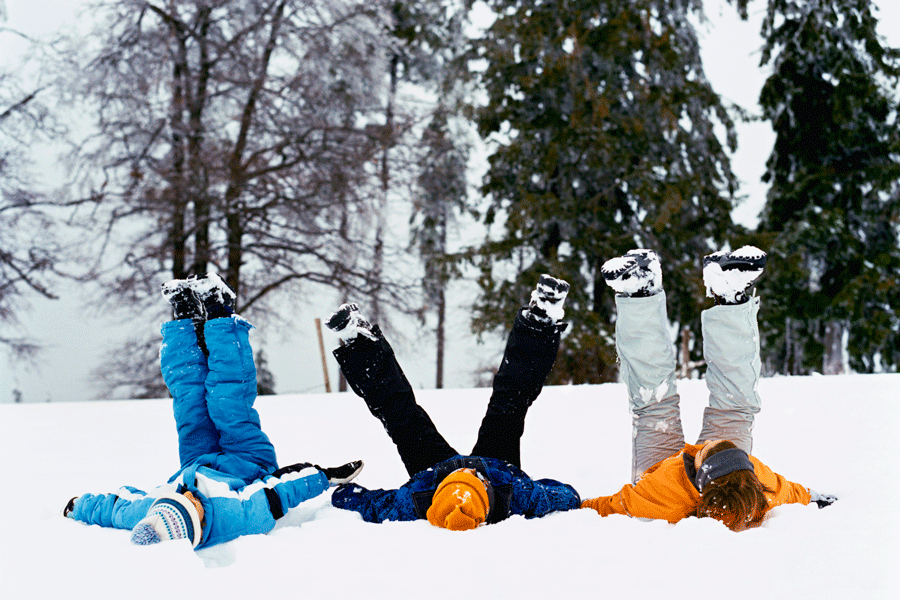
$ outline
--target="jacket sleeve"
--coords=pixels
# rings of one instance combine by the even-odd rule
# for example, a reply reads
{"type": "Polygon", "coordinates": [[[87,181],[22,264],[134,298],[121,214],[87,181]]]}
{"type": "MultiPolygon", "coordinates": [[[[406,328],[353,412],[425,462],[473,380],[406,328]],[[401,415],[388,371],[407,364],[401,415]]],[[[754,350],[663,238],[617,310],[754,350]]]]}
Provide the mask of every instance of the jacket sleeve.
{"type": "Polygon", "coordinates": [[[332,505],[337,508],[358,512],[366,522],[381,523],[385,521],[410,521],[418,519],[410,491],[406,488],[386,490],[382,489],[370,490],[356,484],[351,483],[338,486],[332,495],[332,505]]]}
{"type": "Polygon", "coordinates": [[[763,485],[772,490],[771,494],[766,494],[770,509],[783,504],[797,503],[806,505],[810,503],[810,494],[808,488],[800,484],[792,482],[773,471],[755,457],[750,457],[754,465],[754,470],[763,485]]]}
{"type": "Polygon", "coordinates": [[[313,468],[299,472],[289,473],[280,478],[272,477],[257,481],[237,491],[228,491],[227,486],[217,485],[209,480],[201,481],[202,475],[198,475],[198,488],[206,500],[204,504],[207,526],[198,548],[227,542],[244,535],[266,534],[275,526],[276,520],[288,511],[305,501],[319,495],[328,489],[328,481],[323,473],[313,468]]]}
{"type": "Polygon", "coordinates": [[[119,529],[131,529],[143,518],[156,498],[132,487],[122,487],[115,493],[97,495],[93,494],[86,494],[79,497],[74,505],[71,517],[86,524],[119,529]]]}
{"type": "Polygon", "coordinates": [[[672,474],[667,470],[659,469],[645,474],[643,478],[635,485],[625,484],[617,494],[585,500],[580,507],[594,509],[602,516],[617,514],[638,518],[661,519],[674,523],[688,516],[695,508],[699,499],[699,493],[690,485],[680,481],[671,479],[672,474]]]}
{"type": "Polygon", "coordinates": [[[581,502],[578,492],[571,486],[552,479],[531,480],[526,477],[521,477],[513,480],[513,494],[510,507],[510,514],[522,515],[529,519],[544,516],[552,512],[571,510],[578,508],[581,502]]]}

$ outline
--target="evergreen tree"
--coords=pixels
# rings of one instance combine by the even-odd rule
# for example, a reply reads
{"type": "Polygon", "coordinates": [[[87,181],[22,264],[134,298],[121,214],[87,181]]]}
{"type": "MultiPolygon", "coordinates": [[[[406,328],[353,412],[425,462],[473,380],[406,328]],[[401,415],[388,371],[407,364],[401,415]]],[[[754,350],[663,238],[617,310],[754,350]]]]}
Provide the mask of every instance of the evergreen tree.
{"type": "Polygon", "coordinates": [[[447,259],[447,235],[458,211],[465,210],[467,194],[466,175],[468,148],[452,125],[460,116],[461,103],[459,99],[466,82],[465,72],[460,67],[460,59],[465,49],[463,27],[466,22],[465,4],[456,0],[410,0],[390,3],[393,20],[391,34],[396,40],[390,89],[394,89],[398,80],[414,84],[419,88],[418,96],[430,96],[437,100],[419,141],[416,165],[417,174],[414,184],[410,240],[422,261],[424,269],[422,281],[423,305],[418,312],[424,322],[426,313],[433,311],[436,317],[436,388],[443,388],[443,374],[446,308],[446,289],[451,277],[451,264],[447,259]]]}
{"type": "Polygon", "coordinates": [[[267,358],[262,348],[256,352],[255,363],[257,374],[257,395],[272,395],[276,394],[275,387],[275,379],[273,374],[269,368],[267,358]]]}
{"type": "Polygon", "coordinates": [[[765,358],[770,370],[798,374],[814,371],[841,372],[844,331],[849,334],[848,357],[853,370],[869,372],[877,368],[895,370],[900,363],[900,251],[897,228],[900,221],[900,135],[897,128],[897,99],[893,95],[900,72],[900,51],[884,46],[878,34],[870,0],[771,0],[763,26],[763,64],[771,63],[773,72],[759,96],[764,117],[770,121],[777,136],[764,179],[771,185],[759,229],[770,252],[771,262],[761,286],[767,305],[765,358]]]}
{"type": "Polygon", "coordinates": [[[613,339],[614,297],[602,281],[600,265],[634,247],[650,247],[662,255],[671,320],[697,331],[703,290],[698,274],[701,256],[716,249],[736,233],[730,217],[735,181],[725,150],[713,129],[722,125],[730,148],[736,144],[731,117],[703,75],[696,34],[689,17],[700,12],[699,3],[691,0],[622,0],[614,2],[511,0],[490,0],[498,19],[475,44],[471,57],[487,63],[482,75],[488,101],[477,113],[480,134],[496,143],[483,189],[491,200],[482,213],[484,223],[502,230],[470,256],[481,268],[483,294],[477,305],[476,329],[487,329],[507,323],[543,271],[573,284],[567,302],[567,318],[573,325],[564,342],[552,381],[595,382],[615,380],[617,371],[613,339]]]}
{"type": "Polygon", "coordinates": [[[443,371],[446,307],[446,288],[451,276],[451,264],[448,260],[448,228],[453,224],[453,213],[465,209],[467,196],[466,171],[468,152],[454,138],[448,124],[447,112],[439,108],[423,134],[423,146],[427,149],[418,183],[421,191],[414,199],[414,219],[412,237],[424,264],[423,286],[426,308],[434,310],[438,321],[435,329],[436,341],[436,388],[443,388],[443,371]]]}

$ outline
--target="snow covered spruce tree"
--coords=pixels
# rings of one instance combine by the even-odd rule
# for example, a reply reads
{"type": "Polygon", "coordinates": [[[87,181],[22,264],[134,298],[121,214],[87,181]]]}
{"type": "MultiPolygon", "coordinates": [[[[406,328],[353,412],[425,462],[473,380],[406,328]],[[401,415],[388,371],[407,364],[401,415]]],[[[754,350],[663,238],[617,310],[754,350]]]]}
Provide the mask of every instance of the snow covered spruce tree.
{"type": "MultiPolygon", "coordinates": [[[[109,222],[97,228],[95,213],[88,222],[104,245],[105,296],[134,305],[159,307],[158,281],[215,269],[237,293],[237,309],[242,312],[274,307],[273,294],[304,294],[304,284],[326,285],[364,297],[389,277],[372,282],[371,209],[380,190],[372,170],[389,130],[371,125],[384,122],[383,90],[390,15],[383,2],[310,0],[217,1],[203,0],[106,0],[95,12],[100,29],[85,47],[85,66],[71,69],[79,98],[87,103],[86,117],[96,115],[95,133],[80,150],[86,189],[109,222]]],[[[138,387],[132,395],[158,394],[153,343],[139,341],[106,367],[109,375],[138,387]]]]}
{"type": "Polygon", "coordinates": [[[700,13],[700,4],[693,0],[621,0],[600,3],[584,0],[557,2],[488,0],[498,18],[475,44],[472,56],[486,65],[481,74],[488,100],[476,113],[481,134],[495,144],[483,190],[490,199],[482,214],[484,223],[493,227],[492,238],[470,256],[481,268],[482,295],[477,306],[476,328],[487,329],[504,324],[543,271],[571,282],[567,314],[573,325],[557,361],[552,381],[595,382],[615,380],[617,371],[612,331],[613,299],[603,284],[599,266],[606,260],[635,247],[649,247],[661,254],[672,320],[697,332],[703,291],[697,275],[701,256],[717,249],[726,240],[736,241],[731,217],[735,179],[724,147],[713,131],[721,123],[730,148],[736,144],[731,116],[704,76],[691,16],[700,13]]]}
{"type": "Polygon", "coordinates": [[[877,22],[870,0],[770,0],[762,32],[765,39],[762,61],[773,69],[759,97],[764,117],[770,121],[777,136],[764,179],[771,185],[759,230],[770,253],[770,264],[759,288],[766,294],[765,359],[770,371],[799,374],[815,371],[834,373],[843,371],[845,334],[849,335],[846,348],[850,366],[860,372],[900,368],[900,186],[900,134],[896,91],[900,69],[900,51],[886,47],[876,33],[877,22]]]}

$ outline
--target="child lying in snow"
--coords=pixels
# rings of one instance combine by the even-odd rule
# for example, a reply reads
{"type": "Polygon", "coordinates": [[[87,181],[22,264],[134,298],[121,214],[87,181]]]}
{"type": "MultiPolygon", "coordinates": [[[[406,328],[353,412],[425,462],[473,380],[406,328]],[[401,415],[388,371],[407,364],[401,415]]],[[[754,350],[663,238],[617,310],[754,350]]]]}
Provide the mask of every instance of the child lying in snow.
{"type": "Polygon", "coordinates": [[[532,480],[520,468],[520,441],[528,408],[538,396],[557,356],[562,329],[563,303],[570,285],[544,275],[533,293],[530,306],[518,312],[501,365],[495,377],[492,395],[471,455],[463,456],[450,446],[415,399],[414,393],[381,331],[361,317],[355,304],[343,305],[326,323],[346,341],[334,353],[350,386],[365,401],[371,413],[382,421],[412,479],[397,490],[369,490],[354,484],[339,486],[332,496],[332,505],[360,513],[365,521],[374,522],[426,519],[433,525],[453,530],[468,530],[485,523],[495,523],[515,514],[538,518],[551,512],[578,508],[581,499],[573,487],[550,479],[532,480]]]}
{"type": "Polygon", "coordinates": [[[766,254],[757,248],[746,246],[735,251],[715,253],[704,258],[704,283],[717,305],[703,312],[701,321],[711,405],[705,409],[702,428],[697,445],[684,443],[675,378],[675,355],[667,330],[666,302],[658,256],[650,250],[635,250],[605,263],[602,270],[607,283],[617,292],[616,342],[634,420],[632,482],[614,495],[585,500],[582,507],[595,509],[601,516],[620,514],[641,518],[664,519],[674,523],[688,516],[714,517],[736,531],[759,525],[769,509],[782,504],[815,502],[821,508],[837,500],[832,496],[823,496],[775,473],[750,454],[754,416],[761,408],[756,389],[760,373],[759,336],[757,321],[759,298],[747,294],[764,269],[766,254]]]}
{"type": "Polygon", "coordinates": [[[214,274],[167,282],[162,293],[172,305],[175,319],[162,325],[161,372],[171,393],[178,434],[181,469],[165,484],[148,493],[126,486],[114,493],[98,495],[88,494],[71,499],[63,514],[84,523],[131,530],[134,544],[149,544],[171,539],[187,539],[196,549],[226,542],[243,535],[269,532],[288,510],[336,485],[352,480],[362,469],[362,460],[329,469],[303,462],[278,469],[274,448],[260,426],[259,415],[253,407],[257,389],[256,372],[248,334],[251,325],[233,313],[234,293],[214,274]]]}

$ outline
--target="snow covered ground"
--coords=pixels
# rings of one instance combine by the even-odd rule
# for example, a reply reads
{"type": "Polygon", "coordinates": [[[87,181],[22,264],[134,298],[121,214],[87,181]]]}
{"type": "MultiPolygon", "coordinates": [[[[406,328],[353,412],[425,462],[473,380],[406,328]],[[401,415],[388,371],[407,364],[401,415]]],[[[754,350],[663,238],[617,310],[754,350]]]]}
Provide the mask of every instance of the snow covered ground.
{"type": "MultiPolygon", "coordinates": [[[[0,405],[0,598],[94,598],[294,596],[301,598],[552,598],[617,597],[678,599],[709,595],[727,599],[784,598],[900,598],[900,481],[896,467],[900,425],[900,375],[851,376],[765,379],[759,388],[765,403],[755,430],[754,454],[787,478],[841,498],[833,507],[782,506],[772,511],[761,529],[735,534],[713,520],[688,519],[677,524],[645,522],[580,510],[528,521],[518,517],[470,532],[452,532],[431,527],[427,522],[367,524],[352,513],[331,508],[327,494],[291,511],[269,535],[248,537],[194,553],[187,544],[171,542],[151,547],[132,547],[127,531],[89,527],[60,516],[67,499],[80,493],[113,491],[124,483],[149,489],[165,481],[178,465],[176,439],[168,401],[0,405]]],[[[628,480],[630,461],[630,421],[622,385],[547,387],[530,412],[523,444],[523,468],[534,477],[552,477],[573,484],[583,497],[614,493],[628,480]]],[[[256,404],[282,464],[304,460],[328,464],[363,458],[367,466],[357,481],[368,487],[397,487],[408,477],[380,424],[353,394],[264,396],[256,404]]],[[[418,397],[451,444],[464,453],[471,448],[490,390],[421,391],[418,397]]],[[[703,381],[681,382],[683,418],[689,442],[698,434],[706,393],[703,381]]]]}

